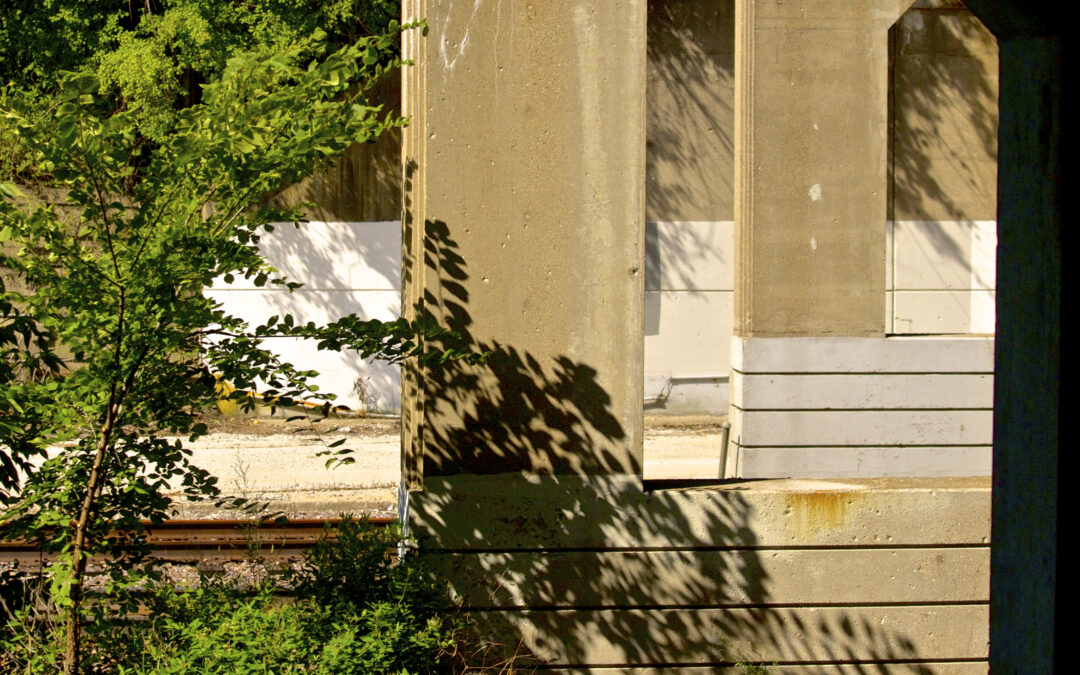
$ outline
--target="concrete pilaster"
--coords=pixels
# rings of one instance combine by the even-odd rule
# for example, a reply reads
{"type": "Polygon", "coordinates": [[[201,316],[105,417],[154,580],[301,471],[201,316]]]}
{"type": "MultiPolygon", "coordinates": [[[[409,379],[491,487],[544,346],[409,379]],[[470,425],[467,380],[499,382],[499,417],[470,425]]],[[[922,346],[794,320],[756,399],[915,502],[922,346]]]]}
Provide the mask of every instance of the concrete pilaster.
{"type": "Polygon", "coordinates": [[[813,3],[748,1],[736,3],[736,161],[735,184],[736,256],[735,333],[744,336],[879,336],[884,334],[887,113],[888,28],[911,2],[904,0],[833,0],[813,3]]]}

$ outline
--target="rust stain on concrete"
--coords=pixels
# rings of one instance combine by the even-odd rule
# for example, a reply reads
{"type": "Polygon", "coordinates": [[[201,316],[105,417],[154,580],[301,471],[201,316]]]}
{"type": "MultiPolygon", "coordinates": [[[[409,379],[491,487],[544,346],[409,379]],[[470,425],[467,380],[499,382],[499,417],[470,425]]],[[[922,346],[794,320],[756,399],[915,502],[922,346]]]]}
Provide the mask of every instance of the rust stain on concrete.
{"type": "Polygon", "coordinates": [[[792,492],[785,495],[786,506],[785,515],[789,518],[792,525],[800,534],[838,528],[847,525],[850,512],[857,496],[855,493],[843,491],[809,491],[805,492],[792,492]]]}

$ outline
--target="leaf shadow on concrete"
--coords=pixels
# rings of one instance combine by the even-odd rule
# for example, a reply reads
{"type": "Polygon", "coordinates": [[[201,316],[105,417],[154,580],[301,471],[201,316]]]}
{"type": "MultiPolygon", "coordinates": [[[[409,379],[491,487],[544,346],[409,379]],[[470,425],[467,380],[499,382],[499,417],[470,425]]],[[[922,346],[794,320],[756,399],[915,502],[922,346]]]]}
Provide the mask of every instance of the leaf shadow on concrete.
{"type": "MultiPolygon", "coordinates": [[[[748,492],[693,484],[646,491],[641,480],[640,455],[631,448],[637,436],[620,421],[594,367],[566,356],[542,358],[508,345],[476,339],[470,303],[468,266],[446,222],[427,221],[418,261],[423,273],[404,272],[424,289],[415,311],[438,318],[480,350],[493,352],[486,365],[452,365],[419,373],[422,390],[416,408],[405,412],[421,417],[411,452],[422,452],[423,489],[409,493],[408,520],[411,534],[481,634],[490,637],[489,650],[472,655],[474,665],[496,665],[515,653],[542,667],[629,666],[732,668],[739,662],[805,666],[847,664],[851,672],[895,671],[932,672],[911,636],[880,624],[884,610],[849,607],[818,590],[802,593],[800,601],[773,597],[773,588],[793,585],[777,578],[775,557],[791,547],[760,539],[761,503],[748,492]]],[[[846,586],[842,579],[825,584],[829,589],[846,586]]],[[[412,224],[407,219],[405,241],[409,243],[412,224]]]]}
{"type": "Polygon", "coordinates": [[[697,289],[702,268],[723,266],[728,253],[709,239],[697,221],[729,221],[733,219],[734,121],[734,4],[729,0],[711,2],[650,0],[647,7],[646,160],[646,290],[697,289]],[[657,221],[676,224],[659,227],[657,221]]]}
{"type": "MultiPolygon", "coordinates": [[[[981,21],[959,3],[941,3],[938,7],[920,1],[904,13],[890,29],[889,99],[888,220],[906,223],[902,227],[919,231],[915,238],[931,249],[920,254],[928,260],[946,260],[946,269],[972,267],[973,221],[996,221],[998,106],[997,41],[981,21]],[[954,221],[967,227],[937,227],[938,221],[954,221]]],[[[971,281],[978,288],[994,288],[984,269],[971,268],[971,281]]],[[[962,312],[970,311],[966,306],[956,308],[962,312]]]]}

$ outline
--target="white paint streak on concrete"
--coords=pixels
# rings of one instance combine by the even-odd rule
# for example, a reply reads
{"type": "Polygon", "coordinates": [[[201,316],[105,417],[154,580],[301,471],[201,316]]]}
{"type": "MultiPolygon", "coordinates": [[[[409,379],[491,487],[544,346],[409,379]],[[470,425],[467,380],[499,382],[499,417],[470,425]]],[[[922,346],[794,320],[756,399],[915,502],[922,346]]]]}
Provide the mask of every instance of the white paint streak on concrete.
{"type": "MultiPolygon", "coordinates": [[[[464,53],[468,43],[471,27],[483,0],[475,0],[472,11],[459,44],[454,48],[449,48],[449,40],[447,36],[451,19],[453,15],[453,2],[448,5],[439,40],[439,52],[444,67],[444,71],[452,71],[457,61],[464,53]],[[450,51],[456,51],[451,58],[450,51]]],[[[444,73],[444,84],[445,82],[445,72],[444,73]]]]}
{"type": "Polygon", "coordinates": [[[813,201],[820,201],[822,198],[822,189],[820,184],[815,184],[809,189],[808,194],[812,202],[813,201]]]}

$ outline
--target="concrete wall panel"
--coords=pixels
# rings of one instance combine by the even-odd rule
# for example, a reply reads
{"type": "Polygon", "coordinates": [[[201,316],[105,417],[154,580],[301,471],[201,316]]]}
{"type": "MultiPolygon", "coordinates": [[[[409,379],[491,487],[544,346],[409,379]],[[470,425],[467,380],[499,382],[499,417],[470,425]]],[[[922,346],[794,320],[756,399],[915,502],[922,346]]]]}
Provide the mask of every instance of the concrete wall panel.
{"type": "Polygon", "coordinates": [[[898,335],[907,333],[924,334],[977,334],[992,335],[995,331],[995,291],[893,291],[893,332],[898,335]]]}
{"type": "Polygon", "coordinates": [[[996,222],[992,221],[900,221],[890,224],[895,231],[891,255],[893,262],[893,288],[900,290],[993,290],[995,283],[996,222]]]}
{"type": "MultiPolygon", "coordinates": [[[[261,234],[260,247],[268,262],[291,281],[303,283],[303,290],[372,290],[399,291],[401,283],[400,249],[401,245],[401,220],[376,222],[306,222],[297,227],[290,223],[275,223],[273,232],[261,234]]],[[[228,285],[217,280],[212,288],[218,290],[256,290],[252,280],[240,278],[228,285]]],[[[265,287],[259,290],[273,290],[288,291],[276,287],[265,287]]]]}
{"type": "Polygon", "coordinates": [[[745,375],[736,371],[733,375],[734,391],[738,393],[731,403],[740,408],[760,410],[861,409],[991,408],[993,403],[993,376],[984,374],[896,374],[886,377],[856,374],[824,375],[812,374],[790,375],[745,375]]]}
{"type": "MultiPolygon", "coordinates": [[[[400,305],[400,292],[395,290],[298,290],[292,293],[279,290],[245,290],[226,287],[205,291],[206,295],[220,302],[225,311],[260,323],[273,315],[291,314],[297,322],[325,323],[355,312],[363,318],[390,320],[398,316],[400,305]]],[[[314,341],[294,339],[277,339],[267,345],[284,360],[302,369],[316,370],[321,374],[313,380],[322,392],[338,395],[336,402],[357,409],[393,413],[400,410],[400,375],[398,366],[362,359],[356,353],[319,351],[314,341]]]]}
{"type": "Polygon", "coordinates": [[[854,477],[859,478],[882,477],[896,477],[930,474],[943,477],[990,476],[992,467],[992,447],[988,444],[976,446],[933,446],[929,447],[907,446],[876,447],[858,446],[830,447],[779,447],[741,448],[737,454],[729,452],[729,468],[726,474],[755,478],[793,476],[816,478],[854,477]]]}
{"type": "Polygon", "coordinates": [[[598,607],[693,606],[753,604],[785,605],[914,603],[925,602],[988,602],[989,549],[981,546],[972,548],[864,549],[798,549],[626,551],[451,554],[432,555],[428,559],[441,578],[453,579],[454,600],[466,608],[554,608],[578,605],[598,607]],[[838,577],[846,581],[837,586],[838,577]]]}
{"type": "Polygon", "coordinates": [[[989,480],[985,478],[802,480],[757,481],[721,487],[690,486],[644,491],[637,477],[596,477],[497,475],[426,478],[424,492],[410,494],[410,528],[424,550],[437,552],[636,548],[899,546],[983,545],[989,541],[989,480]]]}
{"type": "Polygon", "coordinates": [[[728,375],[732,313],[732,292],[648,292],[645,301],[645,362],[647,375],[690,375],[715,377],[728,375]],[[655,326],[655,332],[649,330],[650,326],[655,326]]]}
{"type": "Polygon", "coordinates": [[[977,18],[961,6],[929,7],[924,3],[907,11],[891,29],[892,149],[890,166],[893,182],[892,217],[897,219],[942,220],[992,220],[996,219],[998,59],[996,40],[977,18]]]}
{"type": "Polygon", "coordinates": [[[647,85],[646,218],[651,221],[730,221],[733,213],[734,55],[734,0],[651,0],[648,4],[647,39],[647,85]]]}
{"type": "MultiPolygon", "coordinates": [[[[744,447],[861,446],[990,445],[992,436],[992,410],[892,410],[748,411],[744,410],[735,440],[744,447]]],[[[920,467],[910,467],[912,471],[918,471],[920,467]]]]}
{"type": "Polygon", "coordinates": [[[796,339],[758,338],[751,340],[733,340],[732,345],[732,368],[745,373],[993,373],[993,339],[988,337],[944,336],[881,338],[877,339],[847,338],[804,338],[796,339]]]}
{"type": "Polygon", "coordinates": [[[732,253],[734,232],[734,223],[730,221],[651,221],[646,223],[646,291],[701,290],[734,290],[734,266],[732,253]]]}
{"type": "Polygon", "coordinates": [[[781,609],[663,609],[591,610],[583,611],[475,612],[470,614],[480,625],[504,632],[512,626],[540,659],[552,664],[675,663],[731,663],[737,661],[793,662],[880,661],[954,659],[986,659],[988,648],[988,612],[985,605],[934,605],[895,607],[816,607],[781,609]],[[642,635],[641,642],[627,642],[626,635],[642,635]]]}
{"type": "Polygon", "coordinates": [[[757,478],[783,476],[828,477],[989,475],[992,436],[992,337],[943,337],[907,338],[736,338],[733,342],[731,440],[725,475],[757,478]]]}

